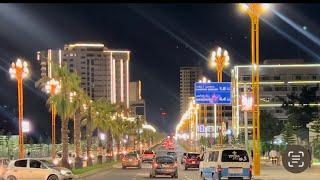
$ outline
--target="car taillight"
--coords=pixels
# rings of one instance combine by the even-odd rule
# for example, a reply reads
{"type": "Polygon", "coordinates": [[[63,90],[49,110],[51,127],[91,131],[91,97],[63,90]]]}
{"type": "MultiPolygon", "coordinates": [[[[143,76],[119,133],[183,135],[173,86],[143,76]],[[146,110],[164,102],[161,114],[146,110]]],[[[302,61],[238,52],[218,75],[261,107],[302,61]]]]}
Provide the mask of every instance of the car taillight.
{"type": "Polygon", "coordinates": [[[157,168],[158,166],[158,164],[157,163],[153,163],[153,168],[157,168]]]}
{"type": "Polygon", "coordinates": [[[175,164],[174,162],[174,167],[176,168],[178,166],[177,161],[175,164]]]}

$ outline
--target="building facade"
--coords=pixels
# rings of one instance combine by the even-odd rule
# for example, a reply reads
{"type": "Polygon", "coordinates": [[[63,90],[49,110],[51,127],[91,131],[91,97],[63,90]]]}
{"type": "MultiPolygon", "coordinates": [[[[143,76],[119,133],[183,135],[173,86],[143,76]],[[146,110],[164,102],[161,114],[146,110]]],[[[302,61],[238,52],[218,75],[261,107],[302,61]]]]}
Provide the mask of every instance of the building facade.
{"type": "Polygon", "coordinates": [[[41,76],[46,76],[51,77],[52,72],[52,61],[60,65],[65,64],[70,72],[74,72],[77,73],[81,81],[81,86],[90,97],[95,100],[103,97],[112,103],[122,103],[129,109],[129,73],[130,51],[126,50],[115,50],[105,47],[104,44],[98,43],[77,43],[65,45],[63,49],[55,50],[41,51],[37,52],[37,59],[40,63],[41,67],[41,76]]]}
{"type": "Polygon", "coordinates": [[[184,112],[188,109],[189,101],[189,99],[187,98],[194,96],[194,83],[200,80],[203,74],[203,72],[201,68],[199,67],[181,67],[180,70],[180,116],[182,116],[184,112]]]}
{"type": "Polygon", "coordinates": [[[130,100],[129,99],[130,105],[131,115],[134,117],[138,117],[140,116],[144,118],[144,120],[147,120],[146,113],[146,106],[145,101],[142,97],[141,92],[142,84],[140,80],[138,81],[132,82],[131,81],[129,86],[130,92],[129,94],[130,100]]]}
{"type": "MultiPolygon", "coordinates": [[[[286,113],[281,106],[282,106],[283,99],[287,99],[287,95],[293,92],[299,94],[304,86],[311,87],[318,87],[320,83],[320,64],[305,64],[303,60],[265,60],[264,64],[260,65],[260,111],[266,111],[272,114],[281,121],[287,119],[286,113]]],[[[248,125],[248,131],[249,137],[252,133],[252,120],[251,113],[244,113],[241,109],[241,104],[240,100],[241,95],[250,91],[251,85],[251,73],[252,65],[240,65],[234,67],[231,72],[232,76],[232,93],[233,97],[232,106],[232,123],[233,131],[237,137],[240,132],[244,132],[246,121],[248,125]]],[[[320,92],[318,91],[316,96],[320,97],[320,92]]],[[[316,106],[320,104],[312,104],[316,106]]]]}

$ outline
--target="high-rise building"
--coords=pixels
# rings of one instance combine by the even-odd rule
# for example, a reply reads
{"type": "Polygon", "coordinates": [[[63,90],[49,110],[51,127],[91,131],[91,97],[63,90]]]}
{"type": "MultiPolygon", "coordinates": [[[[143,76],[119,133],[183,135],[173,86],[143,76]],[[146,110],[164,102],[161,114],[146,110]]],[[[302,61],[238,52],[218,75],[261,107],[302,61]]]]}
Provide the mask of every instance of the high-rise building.
{"type": "Polygon", "coordinates": [[[129,71],[130,51],[126,50],[115,50],[105,47],[104,44],[98,43],[76,43],[74,44],[69,44],[65,45],[63,50],[55,50],[41,51],[37,52],[37,60],[40,61],[41,67],[41,76],[47,76],[51,77],[52,65],[51,61],[60,64],[66,64],[70,72],[76,72],[80,78],[82,87],[92,99],[98,99],[104,97],[112,103],[123,103],[128,109],[129,105],[129,71]]]}
{"type": "Polygon", "coordinates": [[[195,96],[194,95],[194,83],[201,79],[203,72],[201,68],[199,67],[181,67],[180,70],[180,116],[182,116],[184,112],[188,109],[189,101],[189,97],[195,96]]]}
{"type": "MultiPolygon", "coordinates": [[[[297,60],[292,59],[288,60],[267,60],[260,66],[260,111],[265,111],[269,112],[281,121],[285,121],[288,117],[282,107],[282,99],[287,100],[287,95],[293,93],[297,93],[299,94],[304,86],[311,87],[319,87],[320,81],[320,64],[307,64],[302,60],[297,60]]],[[[250,137],[252,126],[252,118],[250,112],[246,117],[240,106],[241,105],[240,100],[241,95],[250,91],[251,83],[251,73],[252,65],[240,65],[234,67],[231,72],[232,76],[232,92],[233,96],[232,109],[232,121],[233,131],[237,136],[240,132],[244,132],[245,126],[245,121],[247,118],[248,126],[248,133],[250,137]]],[[[317,95],[319,99],[320,96],[320,91],[318,89],[317,95]]],[[[311,104],[315,106],[319,106],[319,104],[311,104]]]]}
{"type": "Polygon", "coordinates": [[[148,120],[146,118],[146,108],[145,101],[142,97],[141,92],[142,84],[141,86],[141,81],[139,80],[140,81],[130,82],[129,88],[130,90],[129,97],[130,107],[132,115],[132,116],[136,117],[140,116],[144,118],[144,120],[148,120]]]}

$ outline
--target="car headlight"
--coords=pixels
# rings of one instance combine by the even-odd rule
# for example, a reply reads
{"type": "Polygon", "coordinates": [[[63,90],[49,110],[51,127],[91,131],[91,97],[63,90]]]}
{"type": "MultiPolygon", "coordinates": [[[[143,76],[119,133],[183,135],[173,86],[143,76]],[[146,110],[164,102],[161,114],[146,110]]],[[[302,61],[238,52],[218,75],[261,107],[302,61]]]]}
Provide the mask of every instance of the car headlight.
{"type": "Polygon", "coordinates": [[[71,172],[68,170],[60,170],[60,172],[62,175],[66,175],[71,172]]]}
{"type": "Polygon", "coordinates": [[[54,165],[58,165],[59,164],[59,160],[58,159],[54,159],[53,162],[54,165]]]}

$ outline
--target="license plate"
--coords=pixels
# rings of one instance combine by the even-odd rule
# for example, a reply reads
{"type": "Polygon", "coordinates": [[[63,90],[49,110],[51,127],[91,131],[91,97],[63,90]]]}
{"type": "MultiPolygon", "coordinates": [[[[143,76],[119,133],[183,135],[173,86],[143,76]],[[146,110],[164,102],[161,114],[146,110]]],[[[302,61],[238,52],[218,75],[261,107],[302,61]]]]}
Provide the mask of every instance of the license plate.
{"type": "Polygon", "coordinates": [[[129,159],[130,163],[132,160],[133,159],[129,159]]]}
{"type": "Polygon", "coordinates": [[[192,161],[192,164],[195,164],[195,161],[192,161]]]}
{"type": "Polygon", "coordinates": [[[242,173],[242,168],[229,168],[228,172],[231,174],[242,174],[243,172],[242,173]]]}
{"type": "Polygon", "coordinates": [[[170,165],[164,165],[161,167],[166,168],[170,168],[170,165]]]}

